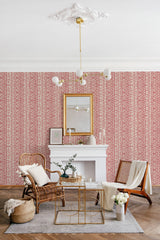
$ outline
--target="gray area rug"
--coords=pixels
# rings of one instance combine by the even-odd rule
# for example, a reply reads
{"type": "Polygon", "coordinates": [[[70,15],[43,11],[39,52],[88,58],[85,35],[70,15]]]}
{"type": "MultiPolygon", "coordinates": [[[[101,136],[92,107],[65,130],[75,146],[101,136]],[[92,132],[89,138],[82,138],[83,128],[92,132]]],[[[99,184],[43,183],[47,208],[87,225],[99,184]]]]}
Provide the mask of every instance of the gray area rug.
{"type": "MultiPolygon", "coordinates": [[[[40,205],[40,214],[35,214],[34,219],[27,223],[19,224],[12,223],[9,227],[5,233],[17,233],[15,234],[22,233],[142,233],[144,232],[128,209],[124,221],[117,221],[116,216],[115,209],[113,212],[109,212],[105,211],[105,224],[92,224],[70,225],[54,225],[54,216],[55,212],[54,207],[54,202],[47,202],[49,203],[44,203],[40,205]]],[[[74,211],[70,212],[66,211],[67,212],[59,212],[57,220],[58,223],[71,221],[72,223],[77,221],[77,215],[74,211]],[[71,212],[72,218],[70,215],[71,212]]],[[[87,222],[101,222],[101,214],[97,213],[88,213],[87,216],[87,222]]],[[[73,211],[75,206],[75,202],[66,202],[66,207],[68,210],[69,206],[73,211]]],[[[95,208],[94,202],[88,202],[92,207],[88,206],[87,209],[95,208]]],[[[79,219],[84,219],[82,215],[79,219]]]]}

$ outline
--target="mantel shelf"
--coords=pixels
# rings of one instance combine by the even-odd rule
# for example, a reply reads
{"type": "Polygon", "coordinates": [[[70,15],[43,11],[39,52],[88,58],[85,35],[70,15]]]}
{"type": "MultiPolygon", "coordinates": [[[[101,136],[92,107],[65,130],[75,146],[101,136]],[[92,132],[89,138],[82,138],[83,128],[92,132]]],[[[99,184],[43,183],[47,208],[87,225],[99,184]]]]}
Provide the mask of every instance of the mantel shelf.
{"type": "Polygon", "coordinates": [[[84,148],[91,149],[89,148],[94,149],[98,148],[96,149],[102,149],[100,148],[104,149],[103,148],[107,149],[108,147],[107,143],[106,145],[97,145],[99,144],[95,145],[80,144],[75,145],[71,144],[63,144],[65,145],[61,144],[63,145],[48,145],[49,149],[54,148],[54,149],[57,148],[67,148],[65,149],[72,148],[84,148]]]}

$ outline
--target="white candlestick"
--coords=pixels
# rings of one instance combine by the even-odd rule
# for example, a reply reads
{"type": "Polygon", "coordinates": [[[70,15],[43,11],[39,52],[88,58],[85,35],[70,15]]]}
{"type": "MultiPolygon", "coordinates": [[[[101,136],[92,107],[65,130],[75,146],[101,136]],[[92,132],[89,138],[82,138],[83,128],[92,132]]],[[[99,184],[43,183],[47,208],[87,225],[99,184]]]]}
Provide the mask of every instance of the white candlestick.
{"type": "Polygon", "coordinates": [[[68,133],[69,131],[69,144],[70,142],[71,131],[70,127],[68,133]]]}

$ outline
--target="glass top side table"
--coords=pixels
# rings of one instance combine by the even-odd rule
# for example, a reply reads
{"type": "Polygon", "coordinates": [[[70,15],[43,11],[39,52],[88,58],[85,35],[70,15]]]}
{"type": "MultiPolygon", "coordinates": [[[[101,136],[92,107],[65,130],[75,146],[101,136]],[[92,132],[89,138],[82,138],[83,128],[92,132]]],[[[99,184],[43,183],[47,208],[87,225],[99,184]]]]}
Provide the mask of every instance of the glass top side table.
{"type": "Polygon", "coordinates": [[[96,183],[74,182],[76,183],[66,182],[62,182],[56,186],[60,185],[64,187],[64,190],[68,188],[74,189],[78,190],[78,200],[76,201],[72,201],[68,202],[68,205],[64,208],[59,206],[60,200],[58,203],[58,198],[55,202],[55,217],[54,224],[61,225],[65,225],[86,224],[104,224],[104,210],[102,206],[103,206],[104,196],[104,191],[101,184],[96,183]],[[94,197],[94,201],[88,201],[88,198],[91,192],[94,192],[97,196],[97,192],[100,192],[101,196],[101,202],[100,206],[96,206],[95,203],[95,198],[94,197]]]}

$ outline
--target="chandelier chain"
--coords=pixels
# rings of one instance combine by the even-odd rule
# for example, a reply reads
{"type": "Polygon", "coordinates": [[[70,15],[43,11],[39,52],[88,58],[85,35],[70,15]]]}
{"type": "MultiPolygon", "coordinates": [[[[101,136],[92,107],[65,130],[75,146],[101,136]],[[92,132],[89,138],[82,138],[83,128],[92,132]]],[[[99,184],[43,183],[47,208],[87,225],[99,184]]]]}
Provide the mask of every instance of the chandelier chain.
{"type": "Polygon", "coordinates": [[[79,23],[79,34],[80,48],[80,69],[82,69],[82,54],[81,41],[81,23],[79,23]]]}

